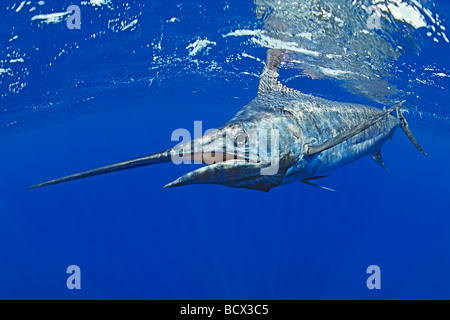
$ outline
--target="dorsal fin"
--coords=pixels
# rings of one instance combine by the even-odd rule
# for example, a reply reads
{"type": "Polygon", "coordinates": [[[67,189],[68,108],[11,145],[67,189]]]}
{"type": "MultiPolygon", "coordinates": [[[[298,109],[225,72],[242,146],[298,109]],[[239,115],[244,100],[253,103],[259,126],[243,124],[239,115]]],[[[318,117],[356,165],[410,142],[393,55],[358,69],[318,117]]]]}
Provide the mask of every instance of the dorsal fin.
{"type": "Polygon", "coordinates": [[[283,53],[287,50],[275,49],[268,49],[266,56],[266,65],[261,74],[260,79],[258,90],[258,94],[260,93],[281,92],[290,93],[299,92],[281,84],[278,80],[278,68],[280,63],[282,59],[283,53]]]}

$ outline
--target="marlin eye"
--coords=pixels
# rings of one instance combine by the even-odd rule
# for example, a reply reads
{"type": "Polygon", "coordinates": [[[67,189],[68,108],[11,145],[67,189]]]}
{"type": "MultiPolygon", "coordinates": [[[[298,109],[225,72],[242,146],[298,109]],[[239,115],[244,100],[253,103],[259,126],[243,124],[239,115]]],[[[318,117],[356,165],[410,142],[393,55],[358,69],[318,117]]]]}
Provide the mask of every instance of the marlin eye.
{"type": "Polygon", "coordinates": [[[235,137],[235,145],[238,146],[246,145],[248,141],[248,137],[246,133],[244,132],[239,132],[235,137]]]}

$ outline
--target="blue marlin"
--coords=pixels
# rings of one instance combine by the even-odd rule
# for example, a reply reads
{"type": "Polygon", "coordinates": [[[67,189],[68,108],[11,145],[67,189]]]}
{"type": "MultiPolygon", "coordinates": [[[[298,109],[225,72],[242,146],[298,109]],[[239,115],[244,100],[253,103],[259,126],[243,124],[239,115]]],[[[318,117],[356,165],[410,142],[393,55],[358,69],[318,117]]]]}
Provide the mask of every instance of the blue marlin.
{"type": "Polygon", "coordinates": [[[185,160],[198,160],[208,165],[193,171],[166,185],[165,188],[195,184],[217,184],[231,187],[253,189],[267,192],[275,187],[296,181],[324,189],[333,190],[313,183],[318,179],[326,177],[328,172],[348,164],[370,154],[380,166],[386,169],[381,154],[381,150],[385,142],[393,136],[395,130],[400,127],[420,152],[426,155],[412,134],[402,112],[404,101],[383,110],[365,105],[332,101],[305,94],[281,84],[278,80],[278,70],[284,50],[268,49],[266,63],[260,78],[257,97],[236,113],[232,119],[217,130],[206,134],[199,138],[161,152],[53,180],[30,187],[32,189],[128,169],[172,161],[175,158],[185,160]],[[278,135],[266,134],[265,140],[273,147],[268,150],[262,145],[254,142],[255,133],[260,136],[261,132],[274,132],[278,135]],[[270,172],[269,168],[276,168],[270,172]]]}

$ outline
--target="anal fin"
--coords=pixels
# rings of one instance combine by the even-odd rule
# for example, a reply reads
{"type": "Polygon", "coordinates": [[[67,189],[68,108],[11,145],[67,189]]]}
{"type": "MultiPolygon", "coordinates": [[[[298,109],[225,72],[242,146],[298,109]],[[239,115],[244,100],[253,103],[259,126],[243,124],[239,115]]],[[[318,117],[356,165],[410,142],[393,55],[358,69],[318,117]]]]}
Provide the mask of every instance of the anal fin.
{"type": "Polygon", "coordinates": [[[315,180],[328,177],[330,175],[326,175],[324,176],[318,176],[306,178],[301,180],[301,182],[307,184],[311,186],[317,187],[321,189],[329,191],[336,192],[336,190],[327,187],[321,186],[311,182],[311,180],[315,180]]]}
{"type": "Polygon", "coordinates": [[[385,171],[389,171],[388,170],[384,163],[383,159],[381,155],[381,151],[379,151],[377,152],[373,154],[372,153],[372,157],[385,171]]]}

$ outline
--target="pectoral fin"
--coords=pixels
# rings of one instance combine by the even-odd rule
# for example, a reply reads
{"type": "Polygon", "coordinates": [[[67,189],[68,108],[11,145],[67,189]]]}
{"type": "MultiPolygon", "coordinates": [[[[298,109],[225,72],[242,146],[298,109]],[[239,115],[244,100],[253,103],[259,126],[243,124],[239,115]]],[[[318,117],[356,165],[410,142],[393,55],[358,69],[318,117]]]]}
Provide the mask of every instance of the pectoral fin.
{"type": "Polygon", "coordinates": [[[400,108],[405,101],[403,101],[388,109],[381,112],[365,122],[328,140],[321,144],[313,146],[310,146],[305,150],[304,155],[306,157],[312,156],[319,153],[329,149],[349,139],[365,130],[381,120],[395,110],[400,108]]]}
{"type": "Polygon", "coordinates": [[[336,190],[326,187],[315,184],[311,182],[311,180],[315,180],[328,177],[330,175],[327,175],[323,176],[319,176],[306,178],[300,181],[311,186],[317,187],[324,190],[336,192],[336,190]]]}

